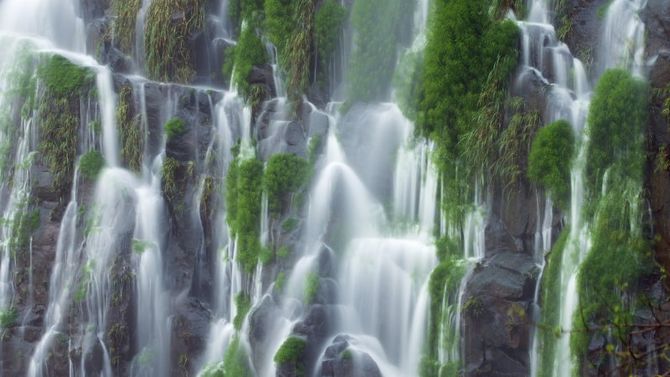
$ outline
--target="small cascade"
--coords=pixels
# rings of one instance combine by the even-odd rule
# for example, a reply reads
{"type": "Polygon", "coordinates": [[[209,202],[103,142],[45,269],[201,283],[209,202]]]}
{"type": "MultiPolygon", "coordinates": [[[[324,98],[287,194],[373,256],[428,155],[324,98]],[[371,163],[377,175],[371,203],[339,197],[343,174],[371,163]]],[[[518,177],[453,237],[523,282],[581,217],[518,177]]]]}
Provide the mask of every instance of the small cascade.
{"type": "Polygon", "coordinates": [[[374,349],[364,349],[376,360],[384,376],[402,376],[411,375],[417,371],[420,352],[415,352],[423,346],[427,315],[427,280],[436,263],[435,251],[432,247],[421,242],[404,239],[382,238],[357,238],[352,241],[346,252],[340,274],[340,300],[346,308],[341,321],[341,330],[355,336],[361,335],[374,337],[383,348],[383,353],[376,353],[374,349]]]}
{"type": "MultiPolygon", "coordinates": [[[[138,186],[136,178],[130,173],[120,168],[110,168],[103,170],[96,186],[93,206],[88,218],[87,241],[85,250],[86,260],[81,278],[82,289],[86,292],[85,297],[86,318],[88,324],[85,328],[83,351],[85,355],[96,352],[101,354],[103,362],[100,374],[108,377],[112,375],[111,364],[107,347],[105,343],[105,335],[108,323],[107,318],[111,301],[111,291],[112,285],[111,274],[119,256],[118,251],[123,240],[130,241],[134,231],[136,212],[137,195],[134,188],[138,186]]],[[[87,370],[85,363],[86,358],[83,356],[80,368],[81,372],[87,370]]]]}
{"type": "Polygon", "coordinates": [[[608,68],[624,68],[636,76],[643,77],[645,64],[644,58],[645,34],[645,26],[640,17],[640,13],[646,6],[647,0],[613,0],[608,7],[602,32],[599,55],[600,75],[608,68]]]}
{"type": "Polygon", "coordinates": [[[149,10],[152,0],[141,0],[141,6],[136,17],[134,34],[135,38],[134,45],[134,58],[137,69],[141,72],[145,72],[145,59],[146,55],[145,46],[145,31],[147,14],[149,10]]]}
{"type": "Polygon", "coordinates": [[[54,0],[50,1],[34,0],[7,0],[0,3],[0,32],[42,38],[49,41],[59,48],[80,53],[86,53],[86,32],[84,22],[79,16],[79,2],[71,0],[54,0]]]}
{"type": "Polygon", "coordinates": [[[28,377],[36,377],[47,375],[45,362],[53,342],[58,335],[64,332],[63,326],[76,286],[83,249],[80,239],[81,235],[77,234],[77,223],[79,219],[77,199],[79,171],[77,169],[74,176],[74,183],[71,195],[71,200],[65,211],[59,232],[54,268],[50,279],[49,292],[49,303],[45,319],[45,333],[37,344],[29,362],[28,377]]]}
{"type": "Polygon", "coordinates": [[[140,185],[135,190],[137,201],[136,215],[133,241],[134,262],[136,266],[137,325],[139,342],[138,347],[140,351],[133,362],[131,375],[136,377],[145,376],[164,375],[168,374],[170,343],[170,331],[168,318],[169,302],[169,295],[164,286],[163,257],[162,224],[165,214],[160,186],[161,177],[159,172],[162,164],[158,156],[152,169],[153,173],[149,181],[140,185]]]}

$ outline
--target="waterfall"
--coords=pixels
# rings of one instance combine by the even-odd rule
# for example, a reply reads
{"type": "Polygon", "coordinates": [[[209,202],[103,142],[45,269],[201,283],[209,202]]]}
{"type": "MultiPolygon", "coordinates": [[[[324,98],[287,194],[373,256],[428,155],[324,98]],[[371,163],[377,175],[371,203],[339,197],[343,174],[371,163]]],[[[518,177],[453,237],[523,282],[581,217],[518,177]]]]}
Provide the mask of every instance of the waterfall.
{"type": "MultiPolygon", "coordinates": [[[[0,0],[0,191],[0,376],[155,377],[182,375],[242,377],[309,376],[432,377],[471,374],[508,357],[515,370],[530,370],[530,377],[571,376],[583,363],[570,348],[574,329],[580,326],[575,313],[582,305],[580,275],[594,245],[604,203],[590,198],[589,155],[589,112],[597,78],[616,67],[642,79],[646,74],[644,10],[649,0],[613,0],[603,7],[594,62],[580,61],[560,37],[565,16],[553,9],[566,1],[528,0],[524,19],[506,15],[520,30],[519,64],[507,91],[500,89],[500,97],[537,95],[543,122],[569,121],[576,137],[568,202],[529,184],[523,201],[500,196],[503,174],[469,169],[445,144],[468,145],[460,129],[470,124],[430,124],[433,110],[457,117],[459,109],[421,109],[430,89],[420,81],[441,78],[425,77],[432,44],[434,5],[430,0],[330,0],[288,3],[283,0],[246,1],[88,0],[0,0]],[[486,344],[481,365],[471,364],[470,325],[472,304],[473,284],[490,277],[492,303],[486,312],[500,315],[489,322],[513,340],[510,351],[486,344]],[[543,293],[549,275],[554,275],[556,317],[547,331],[543,293]],[[171,55],[157,64],[162,82],[147,77],[147,58],[159,47],[171,55]],[[285,47],[270,34],[273,28],[287,31],[285,47]],[[261,46],[247,51],[239,29],[261,46]],[[175,34],[152,29],[155,15],[175,34]],[[276,157],[293,158],[284,165],[271,174],[276,157]],[[529,211],[503,207],[509,203],[536,206],[529,211]],[[281,65],[301,59],[306,63],[293,70],[281,65]],[[490,268],[515,277],[484,276],[490,268]],[[517,353],[531,347],[527,364],[517,353]],[[553,258],[554,243],[562,246],[560,257],[553,258]],[[506,238],[496,246],[499,224],[506,238]],[[309,33],[288,26],[308,24],[309,33]],[[153,37],[154,46],[144,45],[150,30],[153,37]],[[507,218],[519,215],[520,221],[509,226],[507,218]],[[268,6],[285,6],[271,15],[268,6]],[[498,254],[509,257],[496,266],[498,254]],[[533,296],[532,280],[540,270],[533,296]],[[521,297],[504,297],[506,289],[521,297]]],[[[626,236],[645,236],[640,182],[628,182],[618,204],[627,212],[626,236]]],[[[655,333],[636,336],[634,345],[649,353],[642,374],[661,374],[665,366],[655,333]]],[[[499,1],[487,12],[463,0],[449,11],[474,12],[497,24],[502,6],[521,11],[519,2],[499,1]]],[[[501,98],[500,128],[519,112],[501,98]]],[[[614,330],[603,331],[602,342],[622,353],[614,330]]],[[[616,184],[608,171],[602,174],[602,197],[616,184]]],[[[523,174],[530,163],[522,155],[517,165],[523,174]]],[[[603,362],[613,371],[619,366],[612,356],[603,362]]]]}

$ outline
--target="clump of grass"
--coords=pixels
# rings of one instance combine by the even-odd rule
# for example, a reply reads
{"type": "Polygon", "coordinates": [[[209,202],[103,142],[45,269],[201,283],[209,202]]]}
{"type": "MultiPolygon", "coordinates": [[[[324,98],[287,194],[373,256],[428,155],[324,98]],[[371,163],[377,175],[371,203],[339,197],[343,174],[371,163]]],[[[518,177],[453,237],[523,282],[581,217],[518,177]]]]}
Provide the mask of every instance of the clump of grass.
{"type": "Polygon", "coordinates": [[[533,142],[529,158],[529,164],[528,175],[530,179],[544,187],[550,192],[556,203],[564,209],[567,204],[570,193],[570,168],[572,159],[574,152],[574,136],[570,124],[565,121],[557,121],[540,129],[533,142]]]}
{"type": "Polygon", "coordinates": [[[131,111],[131,107],[133,99],[131,88],[124,84],[119,93],[119,99],[117,109],[117,120],[122,148],[121,155],[124,161],[131,170],[138,172],[141,170],[142,160],[143,138],[140,131],[140,114],[133,116],[131,111]]]}
{"type": "Polygon", "coordinates": [[[113,0],[111,6],[116,18],[114,19],[113,30],[113,37],[118,47],[126,53],[130,53],[133,47],[135,36],[135,30],[137,15],[141,6],[141,0],[113,0]]]}
{"type": "Polygon", "coordinates": [[[192,64],[193,58],[192,54],[191,41],[192,36],[203,28],[205,15],[203,0],[153,0],[149,8],[146,21],[145,40],[146,62],[149,75],[152,79],[185,83],[189,82],[195,74],[192,64]]]}

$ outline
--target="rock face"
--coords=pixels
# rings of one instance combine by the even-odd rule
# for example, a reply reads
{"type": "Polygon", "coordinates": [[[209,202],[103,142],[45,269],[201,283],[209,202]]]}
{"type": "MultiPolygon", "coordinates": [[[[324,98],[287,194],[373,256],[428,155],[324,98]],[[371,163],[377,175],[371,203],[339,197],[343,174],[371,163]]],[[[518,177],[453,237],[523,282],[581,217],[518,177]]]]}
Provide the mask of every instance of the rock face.
{"type": "Polygon", "coordinates": [[[353,339],[350,335],[338,335],[326,349],[321,367],[320,377],[383,377],[378,366],[369,354],[354,349],[349,346],[353,339]]]}
{"type": "Polygon", "coordinates": [[[464,375],[469,376],[527,376],[529,372],[529,355],[532,330],[533,302],[539,270],[536,264],[533,245],[537,223],[537,193],[523,184],[519,184],[509,190],[508,194],[503,194],[502,189],[493,196],[491,212],[485,231],[485,258],[473,270],[468,279],[464,294],[462,311],[464,351],[464,375]]]}

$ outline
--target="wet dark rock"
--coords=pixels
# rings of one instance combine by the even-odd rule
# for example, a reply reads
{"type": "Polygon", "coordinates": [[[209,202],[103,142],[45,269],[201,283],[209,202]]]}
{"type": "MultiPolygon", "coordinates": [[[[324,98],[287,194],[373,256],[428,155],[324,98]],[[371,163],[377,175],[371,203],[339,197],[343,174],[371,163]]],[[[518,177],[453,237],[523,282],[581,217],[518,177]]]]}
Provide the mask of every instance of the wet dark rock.
{"type": "Polygon", "coordinates": [[[249,74],[248,81],[250,85],[261,85],[265,90],[269,98],[275,98],[277,94],[274,82],[274,79],[272,67],[267,64],[260,66],[254,66],[249,74]]]}
{"type": "Polygon", "coordinates": [[[330,121],[328,115],[322,112],[317,110],[313,110],[304,116],[304,119],[308,119],[308,137],[320,137],[325,141],[329,127],[330,121]]]}
{"type": "Polygon", "coordinates": [[[254,354],[259,350],[261,345],[266,345],[268,333],[268,327],[267,325],[277,314],[278,307],[271,295],[265,295],[261,301],[252,311],[249,315],[249,340],[250,346],[254,354]]]}
{"type": "Polygon", "coordinates": [[[464,360],[466,376],[527,376],[529,372],[528,368],[529,342],[532,323],[533,299],[538,270],[531,255],[508,251],[498,253],[487,259],[475,267],[467,283],[463,299],[463,309],[464,360]]]}
{"type": "Polygon", "coordinates": [[[172,363],[171,368],[173,376],[182,376],[184,371],[190,371],[197,366],[197,360],[193,355],[200,355],[205,351],[212,317],[210,312],[197,298],[180,295],[175,301],[174,310],[175,314],[172,320],[172,328],[171,359],[172,363]]]}
{"type": "Polygon", "coordinates": [[[335,256],[332,250],[325,246],[321,248],[319,253],[318,260],[319,275],[328,277],[332,276],[335,272],[335,256]]]}
{"type": "Polygon", "coordinates": [[[557,30],[567,30],[564,41],[569,47],[573,55],[579,58],[590,72],[593,73],[592,69],[598,54],[598,44],[600,40],[605,8],[608,4],[608,0],[568,0],[560,12],[565,17],[557,21],[557,30]]]}
{"type": "Polygon", "coordinates": [[[110,0],[81,0],[81,6],[80,10],[85,20],[89,20],[100,17],[104,16],[106,10],[108,10],[110,6],[110,0]]]}
{"type": "Polygon", "coordinates": [[[302,337],[306,340],[306,346],[304,354],[305,365],[307,370],[314,370],[321,351],[325,345],[332,331],[336,318],[336,306],[316,304],[309,307],[302,321],[298,322],[293,329],[293,334],[302,337]]]}
{"type": "Polygon", "coordinates": [[[502,221],[495,216],[491,216],[487,222],[485,229],[485,244],[490,246],[486,248],[486,256],[509,252],[518,252],[520,251],[516,244],[514,237],[510,234],[502,221]]]}
{"type": "Polygon", "coordinates": [[[376,363],[369,354],[350,348],[350,344],[356,340],[347,335],[338,335],[326,349],[321,366],[320,377],[382,377],[381,371],[376,363]]]}

